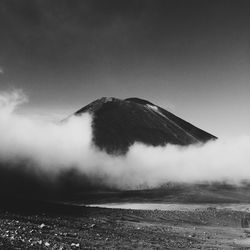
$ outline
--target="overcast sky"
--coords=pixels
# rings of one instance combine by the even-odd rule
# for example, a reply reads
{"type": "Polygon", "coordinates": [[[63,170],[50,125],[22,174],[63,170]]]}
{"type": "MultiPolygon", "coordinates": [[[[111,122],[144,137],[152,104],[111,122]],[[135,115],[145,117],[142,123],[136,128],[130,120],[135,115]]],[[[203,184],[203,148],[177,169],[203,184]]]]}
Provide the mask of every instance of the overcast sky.
{"type": "Polygon", "coordinates": [[[111,96],[122,98],[135,96],[146,99],[165,108],[197,126],[220,137],[236,136],[250,133],[250,1],[245,0],[226,1],[156,0],[88,0],[0,0],[0,90],[7,90],[13,88],[21,88],[30,96],[30,103],[23,106],[23,111],[47,113],[47,114],[58,113],[66,116],[92,101],[103,96],[111,96]]]}

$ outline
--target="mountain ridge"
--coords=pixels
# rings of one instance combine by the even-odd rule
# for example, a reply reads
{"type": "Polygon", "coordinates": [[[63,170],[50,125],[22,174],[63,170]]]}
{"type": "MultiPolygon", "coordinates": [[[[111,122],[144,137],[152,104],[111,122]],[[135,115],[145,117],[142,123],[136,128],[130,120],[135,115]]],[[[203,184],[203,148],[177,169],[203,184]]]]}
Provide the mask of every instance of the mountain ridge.
{"type": "Polygon", "coordinates": [[[113,97],[103,97],[92,102],[74,113],[76,115],[80,115],[83,113],[88,112],[93,115],[92,127],[93,129],[93,143],[99,148],[111,154],[126,154],[130,146],[136,142],[140,142],[147,145],[158,146],[163,146],[167,144],[180,145],[185,146],[197,143],[204,143],[210,140],[218,139],[217,137],[199,128],[177,116],[161,107],[154,104],[146,100],[135,97],[124,99],[124,100],[113,97]]]}

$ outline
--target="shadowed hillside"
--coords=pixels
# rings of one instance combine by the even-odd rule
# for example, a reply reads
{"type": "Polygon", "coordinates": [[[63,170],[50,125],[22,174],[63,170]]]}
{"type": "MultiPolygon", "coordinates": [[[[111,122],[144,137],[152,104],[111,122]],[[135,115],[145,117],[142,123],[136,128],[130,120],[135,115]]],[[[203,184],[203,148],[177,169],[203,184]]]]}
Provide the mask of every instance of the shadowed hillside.
{"type": "Polygon", "coordinates": [[[141,142],[149,145],[158,146],[162,146],[168,143],[176,145],[188,145],[196,143],[203,143],[216,137],[200,129],[178,117],[164,109],[148,101],[137,98],[131,98],[123,100],[112,98],[106,98],[104,97],[93,102],[76,112],[75,114],[79,115],[85,112],[90,112],[93,116],[93,137],[94,142],[100,149],[104,149],[109,153],[123,154],[127,152],[129,147],[136,142],[141,142]]]}

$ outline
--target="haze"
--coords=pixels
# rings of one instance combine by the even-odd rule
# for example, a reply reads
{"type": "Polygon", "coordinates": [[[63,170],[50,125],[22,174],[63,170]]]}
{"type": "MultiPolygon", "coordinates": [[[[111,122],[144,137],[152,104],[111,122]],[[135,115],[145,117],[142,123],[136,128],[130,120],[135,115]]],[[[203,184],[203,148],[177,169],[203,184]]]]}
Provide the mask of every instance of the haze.
{"type": "MultiPolygon", "coordinates": [[[[20,182],[26,185],[31,182],[31,186],[24,192],[32,193],[34,186],[44,183],[49,183],[56,186],[60,180],[62,174],[66,173],[66,177],[70,179],[77,187],[80,178],[80,184],[89,190],[89,181],[97,186],[104,186],[109,188],[130,189],[158,187],[169,182],[180,183],[202,183],[225,182],[238,185],[249,183],[250,177],[249,167],[250,157],[250,136],[245,136],[237,139],[225,140],[220,139],[203,144],[196,144],[184,147],[168,144],[164,146],[154,147],[139,143],[132,145],[126,155],[110,155],[100,149],[92,143],[93,132],[91,125],[92,116],[87,112],[79,116],[72,116],[61,123],[53,123],[36,118],[32,116],[16,114],[15,109],[28,99],[22,91],[0,92],[0,153],[1,189],[7,194],[10,187],[14,187],[15,193],[20,182]],[[72,171],[76,171],[77,175],[71,175],[72,171]]],[[[67,188],[67,181],[62,186],[67,188]]]]}

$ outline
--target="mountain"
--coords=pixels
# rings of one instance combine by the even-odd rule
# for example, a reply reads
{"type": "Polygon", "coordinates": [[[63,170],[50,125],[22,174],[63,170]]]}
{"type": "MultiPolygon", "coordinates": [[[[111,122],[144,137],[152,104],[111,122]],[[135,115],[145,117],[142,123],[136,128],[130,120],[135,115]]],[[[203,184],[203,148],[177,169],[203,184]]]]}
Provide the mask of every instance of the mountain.
{"type": "Polygon", "coordinates": [[[75,115],[80,115],[85,112],[88,112],[93,115],[93,121],[92,125],[93,129],[93,141],[97,147],[111,154],[125,154],[133,143],[137,142],[141,142],[148,145],[158,146],[167,144],[182,145],[184,146],[196,143],[203,143],[217,138],[216,137],[200,129],[160,107],[146,100],[135,98],[129,98],[123,100],[111,97],[112,98],[103,97],[103,98],[96,100],[76,112],[75,115]]]}

